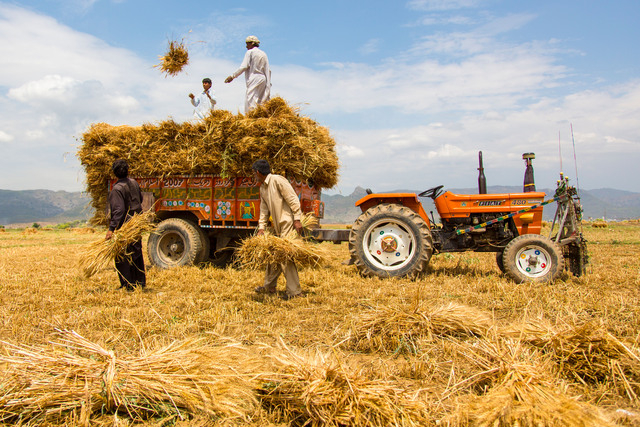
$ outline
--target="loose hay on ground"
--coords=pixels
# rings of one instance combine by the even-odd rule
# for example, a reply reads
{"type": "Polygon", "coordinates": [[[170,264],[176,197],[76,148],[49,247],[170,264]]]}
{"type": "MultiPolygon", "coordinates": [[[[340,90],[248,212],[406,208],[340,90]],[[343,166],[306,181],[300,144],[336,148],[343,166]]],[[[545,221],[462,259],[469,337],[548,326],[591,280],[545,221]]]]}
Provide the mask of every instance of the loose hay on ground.
{"type": "Polygon", "coordinates": [[[0,358],[5,367],[0,374],[0,389],[4,391],[0,403],[0,422],[26,421],[42,423],[58,423],[72,417],[88,425],[91,418],[105,413],[117,413],[135,420],[157,417],[175,416],[184,420],[193,415],[203,414],[211,417],[246,418],[257,405],[252,383],[235,370],[239,360],[237,347],[232,345],[207,346],[196,340],[176,341],[164,347],[143,352],[138,356],[118,356],[101,345],[89,341],[72,331],[61,331],[62,337],[53,347],[24,347],[4,343],[5,350],[0,358]]]}
{"type": "Polygon", "coordinates": [[[259,377],[263,384],[261,398],[264,407],[272,411],[281,411],[284,420],[295,420],[296,424],[316,426],[337,426],[356,425],[379,426],[425,426],[429,420],[428,409],[425,402],[403,388],[396,382],[379,378],[370,379],[356,368],[349,366],[335,351],[330,355],[318,351],[309,353],[294,352],[282,344],[280,350],[271,355],[277,370],[272,374],[264,374],[259,377]]]}
{"type": "Polygon", "coordinates": [[[559,370],[566,378],[586,384],[607,383],[613,384],[633,401],[638,402],[640,393],[640,350],[632,343],[624,343],[608,332],[602,323],[592,322],[558,325],[554,327],[544,322],[531,320],[508,330],[507,334],[516,337],[550,355],[556,363],[559,370]]]}
{"type": "Polygon", "coordinates": [[[494,426],[549,427],[561,426],[568,427],[612,426],[614,425],[602,411],[590,404],[569,396],[567,388],[554,376],[552,366],[548,359],[541,358],[534,350],[517,340],[502,339],[497,335],[488,340],[479,340],[471,344],[464,344],[465,354],[469,362],[478,366],[482,371],[450,387],[446,395],[453,395],[462,390],[475,390],[475,393],[463,395],[458,399],[458,407],[446,419],[446,425],[455,426],[494,426]],[[483,384],[482,388],[473,385],[483,384]]]}
{"type": "Polygon", "coordinates": [[[445,306],[434,307],[423,304],[418,304],[408,307],[399,308],[393,307],[376,307],[354,315],[346,337],[342,341],[344,346],[360,351],[373,352],[378,351],[389,353],[405,352],[412,353],[418,352],[422,341],[432,342],[436,336],[484,336],[493,325],[493,320],[489,314],[475,308],[451,302],[445,306]]]}

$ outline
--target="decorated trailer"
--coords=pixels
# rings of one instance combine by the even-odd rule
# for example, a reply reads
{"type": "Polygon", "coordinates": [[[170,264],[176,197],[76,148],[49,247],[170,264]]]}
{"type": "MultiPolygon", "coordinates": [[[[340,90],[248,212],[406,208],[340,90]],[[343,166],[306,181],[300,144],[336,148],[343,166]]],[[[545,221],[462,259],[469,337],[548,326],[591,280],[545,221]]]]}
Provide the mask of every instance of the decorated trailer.
{"type": "MultiPolygon", "coordinates": [[[[191,176],[186,175],[134,178],[139,184],[143,193],[143,208],[154,210],[160,222],[157,231],[148,238],[148,254],[151,263],[161,268],[208,262],[218,265],[224,265],[229,261],[238,242],[252,233],[257,228],[260,211],[259,184],[253,177],[241,177],[227,178],[211,175],[204,174],[191,176]]],[[[300,200],[303,213],[310,213],[319,219],[324,217],[324,204],[321,200],[321,190],[308,183],[290,179],[291,183],[300,200]]],[[[315,230],[314,235],[319,240],[335,240],[333,231],[315,230]]],[[[113,179],[109,181],[109,191],[117,181],[113,179]]],[[[345,236],[339,238],[344,241],[345,236]]]]}

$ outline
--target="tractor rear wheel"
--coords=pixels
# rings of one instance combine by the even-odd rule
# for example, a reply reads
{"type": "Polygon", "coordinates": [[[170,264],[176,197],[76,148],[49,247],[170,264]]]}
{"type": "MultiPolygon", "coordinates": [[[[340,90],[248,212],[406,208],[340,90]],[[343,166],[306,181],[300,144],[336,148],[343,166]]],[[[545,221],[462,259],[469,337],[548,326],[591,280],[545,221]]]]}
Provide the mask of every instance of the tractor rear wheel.
{"type": "Polygon", "coordinates": [[[149,236],[148,243],[148,252],[149,258],[152,264],[160,268],[168,268],[196,264],[202,262],[208,254],[206,251],[206,246],[202,239],[204,234],[198,230],[198,226],[189,221],[178,218],[170,218],[161,222],[158,226],[156,231],[149,236]]]}
{"type": "Polygon", "coordinates": [[[395,277],[414,276],[424,271],[431,257],[433,250],[432,236],[426,223],[416,212],[404,206],[395,204],[382,204],[370,208],[359,216],[352,227],[349,239],[349,250],[355,265],[364,276],[395,277]]]}
{"type": "Polygon", "coordinates": [[[555,280],[564,268],[564,259],[560,247],[550,239],[544,236],[535,234],[526,234],[517,237],[508,243],[503,254],[503,262],[506,274],[512,278],[516,283],[531,282],[545,282],[555,280]]]}
{"type": "Polygon", "coordinates": [[[505,273],[504,260],[504,252],[502,251],[498,252],[496,252],[496,263],[499,269],[503,274],[505,273]]]}

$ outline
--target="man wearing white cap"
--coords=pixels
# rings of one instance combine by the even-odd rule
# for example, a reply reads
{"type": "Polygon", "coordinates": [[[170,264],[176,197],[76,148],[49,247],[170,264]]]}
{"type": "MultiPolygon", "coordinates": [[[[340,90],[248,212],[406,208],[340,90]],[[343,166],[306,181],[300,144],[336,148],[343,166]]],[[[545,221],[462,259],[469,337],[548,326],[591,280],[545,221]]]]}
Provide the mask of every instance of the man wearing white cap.
{"type": "Polygon", "coordinates": [[[225,83],[229,83],[243,73],[245,74],[246,84],[247,88],[245,104],[245,113],[270,99],[271,77],[271,71],[266,53],[259,49],[260,42],[256,36],[250,36],[246,38],[246,45],[247,51],[243,61],[239,68],[231,75],[225,79],[225,83]]]}

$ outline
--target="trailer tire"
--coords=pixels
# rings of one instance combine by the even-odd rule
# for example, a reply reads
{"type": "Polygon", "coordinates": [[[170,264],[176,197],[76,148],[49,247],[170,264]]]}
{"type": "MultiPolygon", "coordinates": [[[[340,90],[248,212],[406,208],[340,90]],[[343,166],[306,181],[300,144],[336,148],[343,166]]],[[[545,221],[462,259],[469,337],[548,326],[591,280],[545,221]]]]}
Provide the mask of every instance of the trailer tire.
{"type": "Polygon", "coordinates": [[[560,247],[552,240],[544,236],[535,234],[526,234],[517,237],[510,241],[505,248],[503,256],[503,261],[506,274],[518,283],[529,282],[546,282],[555,280],[564,269],[564,259],[560,247]]]}
{"type": "Polygon", "coordinates": [[[150,262],[159,268],[169,268],[179,266],[194,265],[199,263],[204,257],[203,253],[205,248],[202,238],[203,232],[199,231],[199,227],[191,222],[180,218],[170,218],[161,222],[158,226],[156,231],[149,236],[148,243],[148,251],[150,262]]]}
{"type": "Polygon", "coordinates": [[[416,212],[404,206],[395,204],[381,204],[370,208],[360,215],[353,225],[349,237],[349,250],[353,262],[361,273],[367,277],[398,277],[415,276],[426,270],[429,261],[433,252],[432,236],[426,223],[416,212]]]}
{"type": "Polygon", "coordinates": [[[198,233],[202,246],[200,251],[194,264],[197,265],[204,263],[209,262],[210,258],[210,254],[211,242],[208,233],[199,226],[194,225],[194,227],[198,233]]]}

